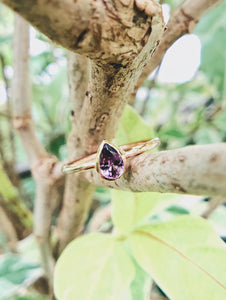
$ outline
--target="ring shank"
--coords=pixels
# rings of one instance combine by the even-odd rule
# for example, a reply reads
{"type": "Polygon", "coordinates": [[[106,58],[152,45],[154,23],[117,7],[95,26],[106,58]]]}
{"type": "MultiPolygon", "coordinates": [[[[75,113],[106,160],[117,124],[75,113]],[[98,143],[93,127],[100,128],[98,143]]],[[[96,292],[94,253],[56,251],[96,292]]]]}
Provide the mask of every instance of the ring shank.
{"type": "MultiPolygon", "coordinates": [[[[63,165],[62,170],[63,174],[69,174],[94,169],[96,164],[97,152],[92,154],[63,165]]],[[[150,140],[145,140],[124,145],[120,146],[120,149],[125,153],[125,157],[128,158],[135,156],[150,150],[158,146],[159,146],[160,142],[159,138],[154,138],[150,140]]]]}
{"type": "Polygon", "coordinates": [[[125,155],[127,159],[128,158],[138,155],[147,151],[151,150],[160,145],[160,139],[158,138],[154,138],[150,140],[145,140],[138,142],[132,143],[122,146],[120,146],[121,149],[125,151],[125,155]]]}
{"type": "Polygon", "coordinates": [[[65,174],[69,174],[78,172],[83,171],[89,170],[95,168],[95,164],[96,158],[97,153],[95,153],[79,159],[78,159],[67,164],[64,164],[62,168],[62,172],[65,174]]]}

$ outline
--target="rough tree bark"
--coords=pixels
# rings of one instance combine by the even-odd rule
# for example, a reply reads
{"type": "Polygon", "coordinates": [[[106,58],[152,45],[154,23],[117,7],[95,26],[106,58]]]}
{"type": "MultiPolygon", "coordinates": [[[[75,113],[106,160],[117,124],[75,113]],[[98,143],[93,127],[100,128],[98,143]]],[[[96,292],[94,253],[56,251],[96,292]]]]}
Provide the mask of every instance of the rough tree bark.
{"type": "MultiPolygon", "coordinates": [[[[207,10],[213,7],[221,1],[213,0],[186,1],[177,12],[182,19],[178,21],[175,13],[172,17],[161,43],[164,26],[160,5],[153,0],[90,0],[64,1],[54,0],[49,1],[39,0],[1,0],[7,5],[20,14],[52,40],[66,48],[79,54],[69,53],[69,75],[71,106],[72,131],[68,140],[69,160],[73,159],[95,152],[101,141],[105,138],[111,140],[114,136],[123,108],[133,92],[135,85],[142,72],[142,78],[146,77],[145,64],[149,65],[148,73],[159,63],[166,50],[180,35],[190,31],[193,26],[207,10]],[[183,24],[182,29],[177,27],[178,22],[183,24]],[[77,56],[81,54],[89,58],[77,56]]],[[[206,193],[205,188],[184,186],[180,180],[181,173],[172,172],[164,176],[163,172],[171,166],[175,168],[175,163],[182,172],[190,169],[194,158],[188,150],[184,149],[187,158],[184,164],[180,161],[174,162],[176,153],[172,152],[149,154],[143,155],[132,160],[129,168],[124,178],[112,184],[114,188],[119,184],[122,189],[140,190],[151,190],[169,192],[206,193]],[[146,187],[139,180],[141,174],[135,179],[135,172],[142,170],[143,159],[149,159],[149,165],[155,166],[155,177],[160,180],[152,179],[150,168],[146,169],[146,187]],[[167,157],[168,163],[162,163],[162,168],[157,168],[162,161],[163,157],[167,157]]],[[[43,207],[51,207],[55,192],[56,178],[60,177],[58,164],[55,158],[48,156],[36,138],[30,116],[30,104],[22,103],[16,112],[15,124],[18,129],[33,167],[33,172],[38,184],[37,202],[40,206],[36,210],[36,216],[46,217],[51,220],[51,208],[43,215],[43,207]],[[28,138],[37,145],[36,150],[31,146],[27,146],[28,138]]],[[[63,206],[57,226],[59,253],[71,239],[81,231],[89,209],[94,188],[83,176],[70,175],[67,179],[65,189],[63,206]]],[[[36,233],[44,243],[48,241],[50,223],[38,226],[41,217],[36,217],[36,233]]],[[[193,172],[190,176],[197,180],[198,173],[193,172]]],[[[93,183],[101,182],[95,179],[93,183]]],[[[220,175],[225,176],[223,170],[220,175]]],[[[220,193],[224,193],[223,188],[220,193]]]]}
{"type": "MultiPolygon", "coordinates": [[[[60,253],[70,240],[81,232],[88,213],[92,198],[94,187],[90,184],[82,177],[78,175],[74,175],[66,178],[65,187],[63,207],[62,208],[57,225],[58,243],[56,251],[57,255],[60,253]]],[[[84,145],[80,142],[84,139],[79,136],[79,131],[83,129],[80,126],[80,120],[79,116],[83,106],[84,102],[85,91],[87,90],[90,71],[90,60],[84,56],[70,52],[68,55],[68,71],[69,87],[71,103],[71,113],[72,131],[68,138],[68,156],[69,160],[74,160],[84,155],[84,145]]]]}

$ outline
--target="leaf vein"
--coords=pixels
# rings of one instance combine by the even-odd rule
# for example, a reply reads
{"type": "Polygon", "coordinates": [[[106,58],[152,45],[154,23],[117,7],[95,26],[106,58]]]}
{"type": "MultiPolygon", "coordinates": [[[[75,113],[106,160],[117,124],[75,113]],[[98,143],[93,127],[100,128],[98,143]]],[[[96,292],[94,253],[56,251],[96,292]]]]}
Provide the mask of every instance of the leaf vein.
{"type": "Polygon", "coordinates": [[[226,290],[226,286],[224,285],[217,279],[211,274],[198,264],[188,257],[182,252],[173,246],[163,240],[152,234],[144,231],[138,230],[137,230],[133,233],[136,233],[140,235],[143,235],[147,237],[151,238],[165,246],[169,248],[173,251],[175,252],[190,263],[194,265],[197,268],[203,272],[210,278],[214,281],[221,287],[225,290],[226,290]]]}

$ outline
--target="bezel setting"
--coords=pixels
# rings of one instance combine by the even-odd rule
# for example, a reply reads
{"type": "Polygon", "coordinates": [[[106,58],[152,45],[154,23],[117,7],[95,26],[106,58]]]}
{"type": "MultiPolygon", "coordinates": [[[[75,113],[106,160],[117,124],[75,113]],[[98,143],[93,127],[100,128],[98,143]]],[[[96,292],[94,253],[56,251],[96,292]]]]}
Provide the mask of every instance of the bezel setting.
{"type": "Polygon", "coordinates": [[[106,180],[112,181],[120,178],[124,173],[126,169],[126,159],[125,152],[121,149],[112,143],[107,141],[108,140],[103,140],[103,141],[99,147],[97,152],[96,169],[100,176],[106,180]],[[108,163],[109,167],[108,169],[104,170],[102,169],[100,165],[101,163],[101,159],[105,160],[106,159],[108,163]],[[109,158],[100,157],[103,153],[103,151],[108,152],[109,152],[108,157],[109,158]],[[117,156],[118,154],[118,158],[114,157],[115,156],[117,156]],[[116,153],[111,153],[114,151],[116,153]],[[114,162],[114,158],[115,160],[115,165],[114,162]],[[117,167],[117,163],[119,164],[117,167]],[[112,173],[112,175],[109,174],[112,173]],[[106,148],[108,147],[109,149],[106,148]]]}

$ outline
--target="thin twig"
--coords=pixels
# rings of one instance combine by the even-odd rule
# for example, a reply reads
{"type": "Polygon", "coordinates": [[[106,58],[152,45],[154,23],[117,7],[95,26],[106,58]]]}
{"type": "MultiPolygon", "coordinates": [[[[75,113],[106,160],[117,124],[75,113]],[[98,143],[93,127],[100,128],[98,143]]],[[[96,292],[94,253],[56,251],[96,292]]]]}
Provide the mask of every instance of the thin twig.
{"type": "MultiPolygon", "coordinates": [[[[1,243],[0,244],[0,254],[2,249],[6,245],[2,244],[4,243],[6,243],[8,249],[9,247],[10,251],[16,251],[16,245],[18,241],[17,234],[14,227],[12,222],[7,215],[5,211],[1,206],[1,204],[0,205],[0,221],[1,235],[5,236],[4,237],[4,238],[3,243],[1,243]]],[[[0,198],[1,199],[1,196],[0,198]]],[[[0,202],[1,203],[1,201],[0,202]]]]}
{"type": "Polygon", "coordinates": [[[103,207],[98,208],[94,213],[90,222],[89,223],[87,230],[89,232],[98,232],[100,229],[102,224],[107,221],[111,218],[112,208],[112,206],[110,202],[109,204],[103,207]]]}
{"type": "Polygon", "coordinates": [[[216,209],[218,207],[222,204],[224,203],[222,202],[226,202],[226,200],[221,198],[215,197],[211,198],[208,202],[208,208],[203,212],[202,217],[206,219],[208,219],[210,216],[216,209]]]}

